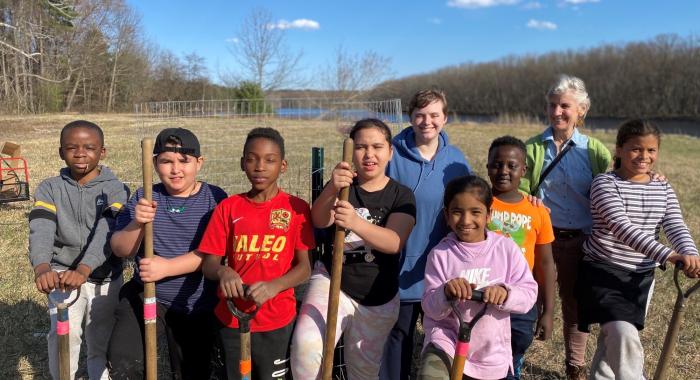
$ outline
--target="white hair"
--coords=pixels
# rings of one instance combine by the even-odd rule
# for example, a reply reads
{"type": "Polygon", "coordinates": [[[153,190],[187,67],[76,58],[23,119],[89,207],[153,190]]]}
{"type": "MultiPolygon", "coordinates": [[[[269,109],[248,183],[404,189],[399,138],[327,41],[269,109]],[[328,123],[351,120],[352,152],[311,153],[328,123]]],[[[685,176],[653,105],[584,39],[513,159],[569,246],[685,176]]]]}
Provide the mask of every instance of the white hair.
{"type": "Polygon", "coordinates": [[[578,104],[578,106],[584,108],[585,110],[583,117],[585,117],[590,107],[591,103],[584,81],[577,77],[564,74],[561,74],[555,83],[551,86],[546,95],[545,99],[548,101],[550,96],[555,95],[560,95],[568,92],[572,95],[578,104]]]}

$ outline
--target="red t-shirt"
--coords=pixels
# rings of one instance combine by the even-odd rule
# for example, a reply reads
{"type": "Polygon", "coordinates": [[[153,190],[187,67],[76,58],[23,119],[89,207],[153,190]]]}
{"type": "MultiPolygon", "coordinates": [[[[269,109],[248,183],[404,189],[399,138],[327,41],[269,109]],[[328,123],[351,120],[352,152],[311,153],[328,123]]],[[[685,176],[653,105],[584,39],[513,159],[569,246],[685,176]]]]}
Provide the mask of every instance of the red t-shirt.
{"type": "MultiPolygon", "coordinates": [[[[309,206],[304,200],[280,191],[273,199],[263,203],[257,203],[250,200],[243,194],[234,195],[221,202],[214,210],[198,249],[201,253],[227,257],[228,265],[240,275],[244,284],[252,284],[259,281],[269,281],[286,274],[290,269],[296,250],[308,250],[314,248],[315,244],[309,206]]],[[[261,332],[274,330],[287,325],[293,320],[296,312],[296,302],[293,288],[281,292],[263,304],[250,324],[251,332],[261,332]]],[[[238,320],[231,314],[226,305],[226,301],[219,290],[219,302],[215,309],[215,314],[224,325],[234,328],[238,328],[238,320]]],[[[253,307],[252,302],[238,299],[234,301],[240,310],[249,310],[253,307]]]]}

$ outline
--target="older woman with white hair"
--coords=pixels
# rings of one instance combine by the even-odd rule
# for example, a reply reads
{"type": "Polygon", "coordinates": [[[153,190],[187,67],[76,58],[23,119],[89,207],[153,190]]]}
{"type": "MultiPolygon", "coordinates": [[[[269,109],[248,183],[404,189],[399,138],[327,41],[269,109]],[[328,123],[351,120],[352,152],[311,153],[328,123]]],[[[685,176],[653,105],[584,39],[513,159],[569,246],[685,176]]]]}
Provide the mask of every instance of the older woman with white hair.
{"type": "Polygon", "coordinates": [[[611,160],[611,153],[601,141],[579,132],[591,104],[584,82],[579,78],[562,74],[546,94],[546,111],[550,126],[542,133],[527,140],[527,172],[521,181],[521,190],[541,198],[546,206],[551,209],[551,218],[556,240],[552,243],[552,251],[555,263],[562,307],[567,379],[585,379],[585,354],[587,335],[577,329],[577,307],[574,291],[578,263],[583,256],[582,245],[591,231],[592,219],[590,208],[589,190],[593,177],[608,170],[611,160]]]}

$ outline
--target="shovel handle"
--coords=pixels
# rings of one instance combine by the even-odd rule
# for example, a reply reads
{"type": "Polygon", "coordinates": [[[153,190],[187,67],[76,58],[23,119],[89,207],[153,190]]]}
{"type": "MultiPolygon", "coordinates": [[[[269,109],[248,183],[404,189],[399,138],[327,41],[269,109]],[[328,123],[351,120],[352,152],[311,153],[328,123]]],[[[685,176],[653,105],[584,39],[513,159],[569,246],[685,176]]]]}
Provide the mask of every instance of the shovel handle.
{"type": "MultiPolygon", "coordinates": [[[[458,338],[456,344],[454,358],[450,373],[450,380],[461,380],[463,377],[463,373],[469,349],[471,331],[476,323],[484,314],[486,310],[486,305],[473,317],[472,321],[468,322],[463,321],[455,301],[453,299],[450,303],[452,310],[459,322],[459,327],[458,338]]],[[[472,290],[472,295],[469,301],[483,303],[484,292],[480,290],[472,290]]]]}
{"type": "MultiPolygon", "coordinates": [[[[157,380],[157,346],[156,313],[157,303],[155,286],[155,282],[144,282],[144,334],[146,371],[145,376],[146,380],[157,380]]],[[[153,139],[149,138],[144,138],[141,143],[142,151],[143,198],[152,202],[153,170],[153,139]]],[[[143,240],[144,254],[144,258],[151,258],[154,256],[153,243],[153,227],[152,222],[144,223],[144,235],[143,240]]]]}
{"type": "Polygon", "coordinates": [[[677,291],[677,295],[676,300],[665,338],[662,350],[654,376],[654,380],[666,380],[668,377],[668,372],[678,339],[678,335],[685,312],[685,300],[700,287],[700,281],[698,281],[684,292],[683,288],[681,287],[679,278],[683,268],[683,262],[676,262],[674,270],[674,281],[677,291]]]}
{"type": "MultiPolygon", "coordinates": [[[[327,315],[322,363],[322,380],[330,380],[332,375],[338,309],[339,305],[339,298],[344,250],[345,229],[337,226],[336,228],[333,245],[332,262],[327,315]]],[[[350,163],[352,159],[352,155],[354,144],[352,139],[348,138],[344,140],[343,149],[343,161],[350,163]]],[[[343,201],[347,201],[349,197],[349,187],[344,187],[340,192],[338,199],[343,201]]]]}
{"type": "MultiPolygon", "coordinates": [[[[80,296],[81,287],[77,287],[73,299],[63,299],[62,302],[56,302],[55,296],[59,293],[67,293],[55,290],[49,294],[49,297],[54,304],[56,304],[57,309],[56,322],[56,332],[58,344],[59,372],[59,380],[70,380],[70,329],[68,309],[71,306],[77,301],[80,296]],[[69,302],[64,301],[69,300],[69,302]]],[[[71,292],[67,292],[70,298],[71,292]]]]}

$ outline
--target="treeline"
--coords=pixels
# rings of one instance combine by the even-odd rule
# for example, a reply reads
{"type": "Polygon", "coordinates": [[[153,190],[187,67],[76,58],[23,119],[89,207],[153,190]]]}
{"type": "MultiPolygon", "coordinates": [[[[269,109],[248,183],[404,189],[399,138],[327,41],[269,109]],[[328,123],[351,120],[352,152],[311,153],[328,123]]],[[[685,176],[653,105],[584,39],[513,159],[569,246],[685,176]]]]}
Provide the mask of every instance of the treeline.
{"type": "Polygon", "coordinates": [[[372,98],[400,97],[406,107],[411,96],[419,89],[427,87],[441,88],[447,93],[451,112],[462,114],[480,114],[497,115],[512,114],[541,115],[545,104],[544,95],[558,73],[565,73],[581,77],[586,83],[592,102],[590,116],[625,117],[700,118],[700,40],[697,36],[683,37],[675,35],[661,35],[649,41],[623,44],[609,44],[587,50],[558,52],[534,56],[513,56],[492,62],[476,64],[468,64],[442,69],[431,73],[383,82],[372,91],[372,98]]]}
{"type": "Polygon", "coordinates": [[[75,112],[131,111],[134,103],[155,100],[188,100],[232,97],[231,93],[234,89],[216,85],[210,81],[204,58],[194,53],[180,57],[144,39],[140,18],[124,0],[32,0],[0,0],[0,113],[75,112]]]}
{"type": "MultiPolygon", "coordinates": [[[[208,72],[205,59],[195,53],[179,56],[144,38],[140,17],[124,0],[0,0],[0,113],[81,112],[108,112],[131,111],[134,103],[149,101],[264,97],[261,79],[242,78],[219,85],[211,81],[212,73],[208,72]]],[[[400,97],[406,107],[411,96],[420,88],[437,87],[447,91],[451,111],[462,114],[515,115],[541,115],[544,104],[543,95],[558,73],[570,73],[586,80],[592,100],[591,116],[612,117],[683,117],[700,118],[700,38],[693,36],[662,35],[646,42],[606,45],[582,51],[567,51],[534,56],[513,56],[492,62],[448,67],[431,73],[383,82],[368,94],[364,91],[381,78],[389,61],[376,55],[353,56],[338,49],[335,66],[328,68],[328,90],[275,90],[266,96],[370,98],[379,99],[400,97]]],[[[271,64],[254,55],[241,58],[256,67],[271,64]]],[[[266,23],[257,23],[265,27],[247,33],[271,32],[266,23]]]]}

